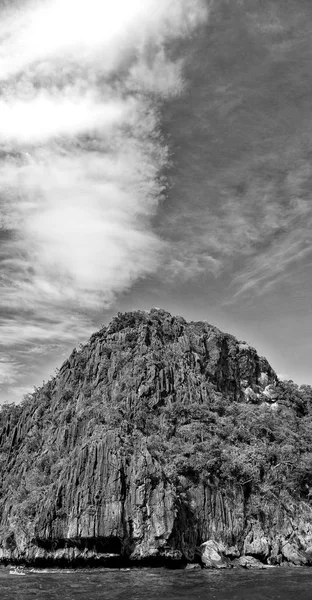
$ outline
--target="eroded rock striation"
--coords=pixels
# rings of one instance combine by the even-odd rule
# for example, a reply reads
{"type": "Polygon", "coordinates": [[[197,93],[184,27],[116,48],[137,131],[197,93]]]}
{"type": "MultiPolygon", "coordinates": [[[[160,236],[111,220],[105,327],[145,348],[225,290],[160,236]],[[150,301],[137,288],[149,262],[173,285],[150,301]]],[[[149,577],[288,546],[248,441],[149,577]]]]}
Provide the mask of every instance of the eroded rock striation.
{"type": "Polygon", "coordinates": [[[181,564],[201,562],[206,566],[253,565],[259,561],[263,564],[310,564],[312,560],[312,508],[310,494],[312,483],[312,395],[310,387],[280,382],[268,362],[251,347],[205,322],[187,322],[162,310],[154,309],[120,315],[94,335],[86,345],[72,352],[57,374],[18,406],[3,406],[0,418],[1,486],[0,499],[0,561],[60,565],[181,564]]]}

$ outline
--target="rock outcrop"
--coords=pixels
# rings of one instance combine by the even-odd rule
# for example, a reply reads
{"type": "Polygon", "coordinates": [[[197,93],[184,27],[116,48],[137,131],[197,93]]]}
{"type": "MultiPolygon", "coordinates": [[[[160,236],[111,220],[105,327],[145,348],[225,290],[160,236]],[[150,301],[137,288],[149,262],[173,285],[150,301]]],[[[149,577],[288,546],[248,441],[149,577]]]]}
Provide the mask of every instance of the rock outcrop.
{"type": "Polygon", "coordinates": [[[311,564],[312,529],[310,496],[311,472],[311,389],[281,384],[268,362],[251,347],[205,322],[188,323],[181,317],[174,317],[162,310],[154,309],[149,312],[137,312],[120,315],[92,336],[88,344],[73,352],[54,377],[19,406],[4,406],[0,416],[1,487],[0,506],[0,561],[18,563],[72,565],[168,564],[179,565],[202,562],[207,566],[227,566],[240,557],[252,557],[264,564],[311,564]]]}
{"type": "Polygon", "coordinates": [[[201,562],[205,568],[210,568],[219,569],[228,568],[230,565],[230,561],[224,554],[224,545],[213,540],[209,540],[203,543],[200,547],[201,558],[201,562]]]}

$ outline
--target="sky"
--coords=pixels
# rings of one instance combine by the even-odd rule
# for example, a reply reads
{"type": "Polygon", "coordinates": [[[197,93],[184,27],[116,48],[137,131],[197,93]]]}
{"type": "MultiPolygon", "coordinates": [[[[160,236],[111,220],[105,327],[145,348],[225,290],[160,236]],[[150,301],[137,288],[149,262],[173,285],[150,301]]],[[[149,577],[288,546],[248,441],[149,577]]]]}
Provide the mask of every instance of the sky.
{"type": "Polygon", "coordinates": [[[71,351],[120,311],[160,307],[191,320],[205,320],[253,345],[268,360],[281,378],[312,384],[310,365],[312,341],[311,299],[312,289],[312,103],[312,5],[310,0],[149,0],[10,0],[0,2],[0,402],[17,402],[54,373],[71,351]]]}

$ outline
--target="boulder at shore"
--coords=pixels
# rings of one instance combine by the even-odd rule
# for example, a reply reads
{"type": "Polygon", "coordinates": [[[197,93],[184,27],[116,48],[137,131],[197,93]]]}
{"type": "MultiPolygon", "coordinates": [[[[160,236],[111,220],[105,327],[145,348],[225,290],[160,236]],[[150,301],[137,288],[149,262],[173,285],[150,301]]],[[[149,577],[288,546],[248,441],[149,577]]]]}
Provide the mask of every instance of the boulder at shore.
{"type": "Polygon", "coordinates": [[[223,545],[219,543],[212,540],[208,540],[210,541],[205,542],[200,546],[201,560],[205,568],[214,568],[218,569],[227,568],[230,566],[230,560],[225,557],[223,553],[223,545]]]}

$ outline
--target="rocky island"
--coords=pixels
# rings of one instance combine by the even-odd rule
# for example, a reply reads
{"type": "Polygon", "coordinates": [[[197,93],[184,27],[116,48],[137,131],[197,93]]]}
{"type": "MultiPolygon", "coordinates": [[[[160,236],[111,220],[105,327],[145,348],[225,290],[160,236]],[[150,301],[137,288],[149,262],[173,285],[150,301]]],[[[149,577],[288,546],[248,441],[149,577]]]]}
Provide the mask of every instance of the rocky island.
{"type": "Polygon", "coordinates": [[[120,314],[90,338],[87,344],[74,350],[55,376],[17,405],[3,405],[0,415],[0,450],[1,472],[0,510],[0,562],[44,566],[88,566],[159,565],[178,566],[199,564],[208,567],[294,565],[312,565],[312,389],[308,386],[299,387],[292,382],[281,382],[265,358],[259,356],[254,348],[206,322],[190,322],[159,309],[120,314]]]}

